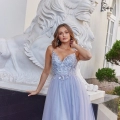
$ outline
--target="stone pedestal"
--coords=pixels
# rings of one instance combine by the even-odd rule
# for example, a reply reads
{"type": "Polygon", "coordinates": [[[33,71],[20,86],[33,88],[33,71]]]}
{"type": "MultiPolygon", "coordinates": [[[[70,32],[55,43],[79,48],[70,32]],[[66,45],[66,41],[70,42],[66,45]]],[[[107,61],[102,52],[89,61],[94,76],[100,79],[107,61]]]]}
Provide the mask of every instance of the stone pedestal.
{"type": "MultiPolygon", "coordinates": [[[[37,86],[33,85],[28,85],[22,84],[12,83],[1,81],[0,82],[0,88],[11,90],[23,92],[25,92],[29,90],[35,90],[37,86]]],[[[98,90],[97,92],[87,91],[89,96],[90,96],[90,99],[91,101],[94,100],[104,97],[105,93],[105,91],[102,91],[98,90]]],[[[46,88],[44,87],[39,94],[46,95],[47,93],[48,88],[46,88]]]]}

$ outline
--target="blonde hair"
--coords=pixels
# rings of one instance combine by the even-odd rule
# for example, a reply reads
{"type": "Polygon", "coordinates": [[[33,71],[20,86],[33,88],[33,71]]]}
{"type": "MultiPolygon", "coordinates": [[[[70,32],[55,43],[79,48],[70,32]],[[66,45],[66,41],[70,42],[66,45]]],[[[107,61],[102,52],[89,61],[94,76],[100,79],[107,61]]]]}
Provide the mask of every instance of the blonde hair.
{"type": "Polygon", "coordinates": [[[61,27],[65,27],[68,31],[70,35],[70,39],[76,42],[77,44],[77,41],[74,36],[74,34],[72,30],[69,25],[68,25],[64,23],[62,24],[60,24],[57,28],[54,34],[54,40],[52,42],[52,47],[55,48],[61,45],[61,41],[59,40],[59,36],[58,32],[61,27]]]}

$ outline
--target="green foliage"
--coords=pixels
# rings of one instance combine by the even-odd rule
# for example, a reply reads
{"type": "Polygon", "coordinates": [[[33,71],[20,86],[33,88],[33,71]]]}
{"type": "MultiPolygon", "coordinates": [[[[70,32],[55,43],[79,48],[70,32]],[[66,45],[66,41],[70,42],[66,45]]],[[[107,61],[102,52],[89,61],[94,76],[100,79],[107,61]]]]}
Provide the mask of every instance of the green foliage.
{"type": "Polygon", "coordinates": [[[116,95],[120,96],[120,86],[119,86],[115,87],[115,88],[113,92],[114,95],[116,95]]]}
{"type": "Polygon", "coordinates": [[[109,62],[113,64],[120,65],[120,40],[117,40],[113,45],[113,46],[107,54],[105,55],[106,57],[107,62],[109,62]]]}
{"type": "Polygon", "coordinates": [[[116,77],[115,70],[114,70],[110,68],[101,68],[103,69],[98,69],[97,73],[96,71],[96,76],[99,81],[101,82],[105,81],[112,82],[118,82],[118,79],[116,77]]]}

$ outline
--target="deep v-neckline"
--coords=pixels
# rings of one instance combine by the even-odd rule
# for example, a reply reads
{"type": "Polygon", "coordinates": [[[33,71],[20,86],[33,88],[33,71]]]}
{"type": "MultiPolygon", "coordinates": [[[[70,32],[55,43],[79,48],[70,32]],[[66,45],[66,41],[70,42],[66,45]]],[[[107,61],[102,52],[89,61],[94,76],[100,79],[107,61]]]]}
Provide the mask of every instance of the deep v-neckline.
{"type": "Polygon", "coordinates": [[[64,62],[67,57],[72,55],[75,55],[75,52],[67,55],[67,56],[66,55],[62,61],[59,56],[56,52],[52,51],[52,55],[54,53],[58,58],[60,61],[60,62],[64,62]]]}

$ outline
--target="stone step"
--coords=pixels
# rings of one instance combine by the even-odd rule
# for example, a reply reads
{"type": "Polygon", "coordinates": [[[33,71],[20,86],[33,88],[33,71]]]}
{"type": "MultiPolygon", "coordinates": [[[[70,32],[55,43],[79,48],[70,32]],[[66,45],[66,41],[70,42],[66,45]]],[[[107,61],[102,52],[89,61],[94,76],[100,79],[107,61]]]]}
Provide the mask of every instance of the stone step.
{"type": "Polygon", "coordinates": [[[106,94],[104,98],[102,98],[92,101],[92,102],[96,109],[97,113],[98,114],[94,114],[96,115],[96,120],[117,120],[118,109],[118,105],[120,98],[119,96],[106,94]]]}
{"type": "Polygon", "coordinates": [[[103,104],[101,104],[99,105],[98,114],[98,119],[96,120],[117,120],[117,114],[116,114],[109,109],[103,104]]]}

